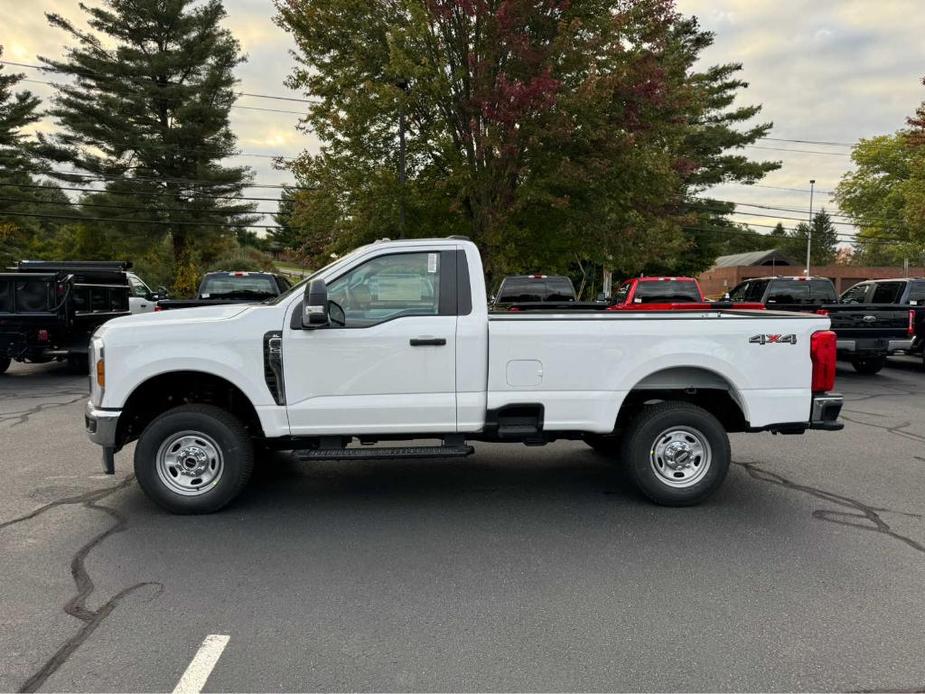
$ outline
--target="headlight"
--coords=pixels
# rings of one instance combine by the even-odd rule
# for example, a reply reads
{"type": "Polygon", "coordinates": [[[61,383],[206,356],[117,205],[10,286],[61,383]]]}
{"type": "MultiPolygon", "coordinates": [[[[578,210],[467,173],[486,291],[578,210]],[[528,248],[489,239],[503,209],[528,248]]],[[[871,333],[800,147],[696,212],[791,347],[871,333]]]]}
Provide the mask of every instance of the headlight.
{"type": "Polygon", "coordinates": [[[97,337],[92,337],[90,345],[89,354],[90,388],[90,395],[91,403],[97,407],[101,406],[105,389],[105,352],[102,339],[97,337]]]}

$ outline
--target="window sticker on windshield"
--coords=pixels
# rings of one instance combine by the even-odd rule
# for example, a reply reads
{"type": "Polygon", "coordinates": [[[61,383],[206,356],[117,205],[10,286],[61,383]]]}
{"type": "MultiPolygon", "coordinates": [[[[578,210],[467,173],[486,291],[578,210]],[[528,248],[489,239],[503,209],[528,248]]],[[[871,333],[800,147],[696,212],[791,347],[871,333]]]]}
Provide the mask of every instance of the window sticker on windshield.
{"type": "Polygon", "coordinates": [[[428,260],[427,271],[429,274],[433,274],[437,272],[437,263],[438,253],[428,253],[428,260]]]}
{"type": "Polygon", "coordinates": [[[204,293],[200,296],[204,299],[206,299],[210,298],[210,294],[208,293],[204,293]]]}

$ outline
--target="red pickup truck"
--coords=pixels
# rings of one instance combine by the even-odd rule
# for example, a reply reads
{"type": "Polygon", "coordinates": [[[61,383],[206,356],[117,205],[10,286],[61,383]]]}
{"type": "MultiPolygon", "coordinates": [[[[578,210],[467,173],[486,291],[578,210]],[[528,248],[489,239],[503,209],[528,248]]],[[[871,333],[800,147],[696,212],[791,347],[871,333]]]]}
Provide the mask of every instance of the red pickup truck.
{"type": "Polygon", "coordinates": [[[615,294],[613,303],[607,310],[615,311],[624,310],[636,311],[645,310],[657,311],[676,310],[704,310],[714,308],[727,308],[760,310],[765,308],[762,303],[744,302],[731,304],[727,302],[710,302],[706,300],[696,279],[689,277],[639,277],[624,281],[615,294]]]}

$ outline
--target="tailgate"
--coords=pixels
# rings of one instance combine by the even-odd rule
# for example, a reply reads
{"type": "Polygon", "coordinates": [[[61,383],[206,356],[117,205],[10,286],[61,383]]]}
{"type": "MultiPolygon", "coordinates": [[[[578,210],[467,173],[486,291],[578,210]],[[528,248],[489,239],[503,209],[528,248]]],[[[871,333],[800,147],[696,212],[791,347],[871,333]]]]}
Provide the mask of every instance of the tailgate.
{"type": "Polygon", "coordinates": [[[842,305],[823,307],[829,312],[833,329],[840,339],[890,338],[897,339],[908,337],[909,309],[905,308],[901,309],[890,305],[842,305]]]}

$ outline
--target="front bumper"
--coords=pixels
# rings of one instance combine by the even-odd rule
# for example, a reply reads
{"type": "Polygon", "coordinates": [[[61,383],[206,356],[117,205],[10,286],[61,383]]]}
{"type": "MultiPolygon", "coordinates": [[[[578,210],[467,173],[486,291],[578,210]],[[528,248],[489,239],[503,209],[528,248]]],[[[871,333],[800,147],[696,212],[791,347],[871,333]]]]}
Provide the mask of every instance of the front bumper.
{"type": "Polygon", "coordinates": [[[844,402],[843,395],[836,393],[826,393],[813,396],[809,428],[834,431],[844,429],[844,423],[838,418],[844,402]]]}
{"type": "Polygon", "coordinates": [[[116,433],[121,410],[109,410],[97,409],[88,401],[85,411],[85,427],[87,435],[91,442],[108,449],[114,449],[116,445],[116,433]]]}

